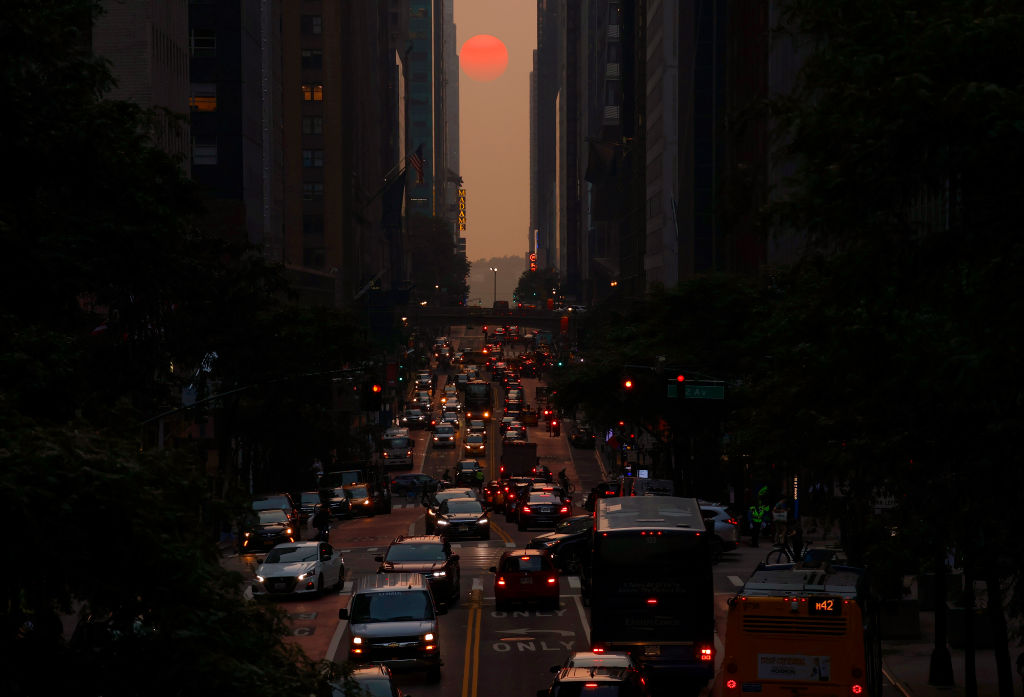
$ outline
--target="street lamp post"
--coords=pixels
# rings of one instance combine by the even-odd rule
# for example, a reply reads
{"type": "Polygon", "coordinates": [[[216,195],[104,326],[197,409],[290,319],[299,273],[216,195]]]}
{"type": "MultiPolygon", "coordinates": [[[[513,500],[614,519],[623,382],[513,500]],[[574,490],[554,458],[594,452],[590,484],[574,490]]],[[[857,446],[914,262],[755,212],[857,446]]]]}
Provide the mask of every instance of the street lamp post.
{"type": "Polygon", "coordinates": [[[496,276],[498,269],[497,267],[489,267],[489,271],[490,270],[495,273],[494,274],[494,296],[493,303],[496,304],[496,276]]]}

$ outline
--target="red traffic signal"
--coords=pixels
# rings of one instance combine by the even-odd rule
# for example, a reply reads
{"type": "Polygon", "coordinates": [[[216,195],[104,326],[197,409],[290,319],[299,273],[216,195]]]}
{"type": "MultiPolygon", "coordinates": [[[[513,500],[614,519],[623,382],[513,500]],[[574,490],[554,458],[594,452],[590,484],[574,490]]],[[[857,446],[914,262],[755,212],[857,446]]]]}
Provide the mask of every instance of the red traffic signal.
{"type": "Polygon", "coordinates": [[[682,374],[678,374],[676,377],[676,382],[681,383],[685,381],[685,376],[682,374]]]}
{"type": "Polygon", "coordinates": [[[382,390],[382,386],[378,384],[373,384],[371,389],[373,393],[380,393],[382,390]]]}
{"type": "Polygon", "coordinates": [[[632,380],[627,378],[624,382],[623,384],[624,384],[625,389],[632,389],[633,385],[633,384],[632,380]]]}

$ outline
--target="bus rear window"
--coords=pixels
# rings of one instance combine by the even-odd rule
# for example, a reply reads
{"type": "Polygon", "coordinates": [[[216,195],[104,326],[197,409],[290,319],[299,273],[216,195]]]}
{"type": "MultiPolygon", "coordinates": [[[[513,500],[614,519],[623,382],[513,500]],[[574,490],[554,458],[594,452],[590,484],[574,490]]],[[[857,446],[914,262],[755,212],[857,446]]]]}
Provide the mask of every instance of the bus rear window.
{"type": "Polygon", "coordinates": [[[638,536],[635,532],[628,535],[618,535],[598,536],[595,541],[601,560],[606,563],[641,566],[654,566],[678,562],[681,557],[692,557],[695,553],[706,554],[699,538],[694,535],[664,535],[638,536]]]}

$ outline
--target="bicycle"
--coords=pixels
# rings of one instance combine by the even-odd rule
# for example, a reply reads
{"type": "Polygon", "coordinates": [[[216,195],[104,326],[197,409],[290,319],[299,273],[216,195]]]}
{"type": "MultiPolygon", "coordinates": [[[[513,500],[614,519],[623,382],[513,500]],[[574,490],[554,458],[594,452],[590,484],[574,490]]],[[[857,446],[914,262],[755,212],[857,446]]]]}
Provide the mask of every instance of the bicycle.
{"type": "Polygon", "coordinates": [[[798,559],[788,538],[781,543],[777,543],[773,544],[773,549],[765,556],[765,564],[780,564],[795,563],[803,560],[806,556],[809,549],[808,545],[802,546],[800,557],[798,559]]]}

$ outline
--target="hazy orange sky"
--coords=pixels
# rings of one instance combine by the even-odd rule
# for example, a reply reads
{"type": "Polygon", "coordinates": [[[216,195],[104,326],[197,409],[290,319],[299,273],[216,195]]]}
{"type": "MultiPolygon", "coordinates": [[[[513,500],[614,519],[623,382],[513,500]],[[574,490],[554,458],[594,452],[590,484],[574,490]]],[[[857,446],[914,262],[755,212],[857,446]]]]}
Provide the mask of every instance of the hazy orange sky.
{"type": "Polygon", "coordinates": [[[488,82],[478,82],[470,79],[463,71],[460,75],[460,167],[467,193],[467,257],[470,261],[509,255],[522,256],[526,254],[529,224],[529,75],[532,69],[532,55],[536,45],[536,0],[453,0],[457,51],[467,39],[479,34],[490,34],[501,40],[507,48],[509,57],[508,68],[502,76],[488,82]]]}

